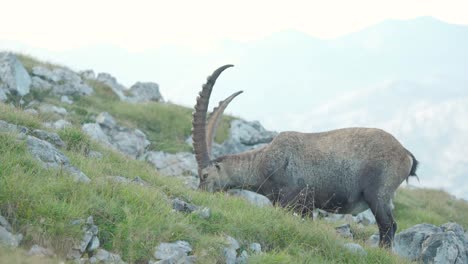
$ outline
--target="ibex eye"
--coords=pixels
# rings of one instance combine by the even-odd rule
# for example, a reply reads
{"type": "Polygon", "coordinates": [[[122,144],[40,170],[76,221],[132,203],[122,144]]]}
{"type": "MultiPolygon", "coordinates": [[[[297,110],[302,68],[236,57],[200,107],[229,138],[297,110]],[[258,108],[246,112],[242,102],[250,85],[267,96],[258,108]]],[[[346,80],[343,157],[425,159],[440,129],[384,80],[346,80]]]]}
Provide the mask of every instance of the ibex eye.
{"type": "Polygon", "coordinates": [[[220,170],[220,165],[219,164],[215,164],[216,169],[219,170],[220,170]]]}
{"type": "Polygon", "coordinates": [[[202,175],[202,178],[205,179],[208,177],[208,174],[206,173],[202,175]]]}

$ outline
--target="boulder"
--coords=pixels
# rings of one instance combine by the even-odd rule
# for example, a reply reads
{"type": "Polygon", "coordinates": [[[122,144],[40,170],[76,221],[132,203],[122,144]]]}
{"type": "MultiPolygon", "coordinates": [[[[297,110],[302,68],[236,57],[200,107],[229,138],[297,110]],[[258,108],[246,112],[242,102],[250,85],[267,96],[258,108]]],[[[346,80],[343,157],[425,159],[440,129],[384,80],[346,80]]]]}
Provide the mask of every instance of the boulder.
{"type": "Polygon", "coordinates": [[[365,256],[367,255],[367,253],[361,245],[354,243],[348,243],[344,244],[344,246],[347,250],[353,253],[365,256]]]}
{"type": "Polygon", "coordinates": [[[364,225],[372,225],[376,224],[376,220],[374,215],[370,209],[368,209],[356,215],[356,219],[355,217],[357,223],[360,223],[364,225]]]}
{"type": "Polygon", "coordinates": [[[6,231],[11,232],[12,232],[12,228],[10,224],[4,217],[0,215],[0,226],[4,227],[6,231]]]}
{"type": "Polygon", "coordinates": [[[26,139],[27,147],[32,156],[36,158],[43,166],[47,168],[51,167],[56,168],[62,168],[69,172],[75,181],[85,183],[90,182],[90,179],[82,172],[76,168],[71,165],[69,160],[63,153],[56,149],[53,145],[46,141],[28,135],[26,139]]]}
{"type": "Polygon", "coordinates": [[[62,103],[71,104],[73,104],[73,102],[68,96],[64,95],[60,97],[60,99],[62,103]]]}
{"type": "Polygon", "coordinates": [[[422,224],[416,225],[399,233],[395,236],[394,247],[394,252],[413,261],[420,260],[424,263],[468,263],[468,258],[466,248],[466,244],[463,227],[455,223],[447,223],[439,227],[428,224],[422,224]]]}
{"type": "Polygon", "coordinates": [[[82,130],[93,139],[106,145],[111,146],[115,149],[133,158],[140,158],[145,152],[150,143],[143,132],[138,129],[131,129],[119,126],[111,115],[105,112],[99,114],[96,119],[96,123],[90,123],[82,125],[82,130]]]}
{"type": "Polygon", "coordinates": [[[56,130],[60,130],[65,128],[68,127],[72,126],[72,124],[68,121],[63,119],[59,119],[59,120],[52,122],[47,122],[43,123],[44,126],[48,128],[51,128],[56,130]]]}
{"type": "Polygon", "coordinates": [[[242,120],[233,120],[231,123],[230,133],[229,137],[226,141],[221,144],[213,144],[213,156],[218,157],[223,155],[232,154],[238,153],[262,147],[273,140],[273,139],[277,134],[276,132],[268,131],[257,121],[250,122],[242,120]]]}
{"type": "Polygon", "coordinates": [[[154,166],[160,173],[164,175],[169,176],[190,175],[195,176],[198,174],[197,169],[197,163],[194,154],[186,152],[172,154],[159,151],[148,151],[142,158],[154,166]]]}
{"type": "Polygon", "coordinates": [[[3,87],[1,83],[0,85],[0,102],[4,102],[8,99],[7,95],[3,89],[5,89],[1,87],[3,87]]]}
{"type": "Polygon", "coordinates": [[[89,259],[89,263],[94,264],[94,263],[111,264],[127,264],[121,258],[118,254],[111,253],[103,249],[98,249],[94,255],[89,259]]]}
{"type": "Polygon", "coordinates": [[[155,248],[154,257],[160,261],[157,263],[187,263],[185,264],[195,263],[195,256],[188,256],[192,249],[189,243],[185,241],[177,241],[173,243],[161,243],[155,248]]]}
{"type": "Polygon", "coordinates": [[[110,87],[115,94],[121,99],[119,100],[125,100],[126,98],[126,96],[124,92],[126,89],[123,85],[117,82],[116,78],[111,75],[107,73],[99,73],[96,79],[97,81],[101,82],[110,87]]]}
{"type": "Polygon", "coordinates": [[[47,81],[46,81],[39,77],[35,76],[32,77],[31,90],[33,90],[43,92],[52,90],[53,85],[47,81]]]}
{"type": "Polygon", "coordinates": [[[29,133],[29,129],[25,127],[12,124],[9,123],[2,120],[0,120],[0,132],[15,133],[25,134],[29,133]]]}
{"type": "Polygon", "coordinates": [[[352,235],[350,224],[346,224],[336,227],[335,228],[336,231],[340,236],[344,238],[348,238],[353,239],[353,233],[352,235]]]}
{"type": "Polygon", "coordinates": [[[31,84],[31,78],[26,70],[22,64],[17,58],[14,54],[7,52],[0,52],[0,90],[1,91],[0,99],[5,98],[7,94],[11,94],[21,96],[23,96],[29,93],[31,84]]]}
{"type": "MultiPolygon", "coordinates": [[[[59,96],[64,95],[70,96],[75,95],[89,95],[93,93],[93,88],[84,83],[81,77],[77,74],[69,69],[58,67],[52,69],[42,66],[35,66],[32,70],[32,75],[37,77],[50,84],[50,89],[52,93],[59,96]]],[[[41,83],[36,80],[36,84],[32,87],[35,89],[40,89],[42,90],[47,89],[44,85],[44,83],[41,83]]]]}
{"type": "Polygon", "coordinates": [[[31,134],[32,135],[38,138],[46,141],[54,145],[55,146],[60,148],[65,147],[65,143],[62,141],[60,137],[57,133],[49,132],[42,130],[36,129],[32,131],[31,134]]]}
{"type": "Polygon", "coordinates": [[[269,207],[273,206],[272,202],[266,197],[260,194],[251,191],[239,189],[231,189],[227,191],[228,194],[233,196],[240,197],[246,200],[252,204],[257,206],[260,207],[269,207]]]}
{"type": "Polygon", "coordinates": [[[6,230],[3,226],[0,226],[0,245],[16,248],[19,245],[23,238],[24,237],[20,234],[15,235],[6,230]]]}
{"type": "Polygon", "coordinates": [[[84,70],[79,72],[78,74],[80,75],[82,79],[87,80],[92,80],[96,79],[96,75],[94,71],[90,69],[86,70],[84,70]]]}
{"type": "Polygon", "coordinates": [[[162,102],[164,101],[162,96],[159,90],[159,85],[155,83],[149,82],[138,82],[131,86],[128,92],[130,95],[126,100],[130,102],[146,102],[151,101],[162,102]]]}
{"type": "Polygon", "coordinates": [[[249,249],[252,253],[257,254],[258,254],[262,253],[262,249],[261,244],[257,243],[252,243],[249,245],[249,249]]]}
{"type": "Polygon", "coordinates": [[[56,105],[45,104],[41,104],[38,109],[40,113],[53,113],[62,116],[64,116],[68,114],[66,109],[62,107],[54,106],[56,105]]]}

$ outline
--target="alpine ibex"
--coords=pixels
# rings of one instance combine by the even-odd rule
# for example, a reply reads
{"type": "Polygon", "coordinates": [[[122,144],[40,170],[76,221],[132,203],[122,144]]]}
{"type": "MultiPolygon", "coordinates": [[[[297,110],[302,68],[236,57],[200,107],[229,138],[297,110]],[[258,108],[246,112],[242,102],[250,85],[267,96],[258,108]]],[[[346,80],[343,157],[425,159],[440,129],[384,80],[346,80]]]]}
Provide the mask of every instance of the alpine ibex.
{"type": "Polygon", "coordinates": [[[241,91],[232,95],[220,103],[207,120],[207,109],[212,89],[219,75],[227,68],[234,65],[226,65],[216,70],[208,79],[197,99],[193,116],[192,130],[193,144],[197,162],[201,188],[212,192],[232,188],[242,188],[258,192],[285,206],[292,206],[301,213],[305,213],[314,207],[338,213],[358,213],[370,208],[375,216],[379,230],[381,247],[391,246],[397,226],[392,215],[390,202],[398,186],[410,176],[415,176],[418,162],[412,154],[406,149],[390,134],[382,130],[373,128],[347,128],[319,133],[283,132],[278,134],[271,143],[262,148],[238,154],[223,156],[215,159],[211,158],[211,147],[218,123],[226,107],[241,91]]]}

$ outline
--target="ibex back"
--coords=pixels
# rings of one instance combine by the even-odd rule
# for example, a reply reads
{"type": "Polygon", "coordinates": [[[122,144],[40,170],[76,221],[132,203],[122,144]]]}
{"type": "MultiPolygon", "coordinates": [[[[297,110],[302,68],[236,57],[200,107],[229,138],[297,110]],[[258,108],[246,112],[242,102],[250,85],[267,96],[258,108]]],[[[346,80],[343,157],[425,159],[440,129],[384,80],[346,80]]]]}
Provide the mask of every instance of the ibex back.
{"type": "Polygon", "coordinates": [[[217,191],[232,188],[243,188],[261,193],[280,205],[292,207],[302,214],[308,214],[314,207],[338,213],[358,213],[370,208],[375,216],[379,228],[380,238],[380,246],[391,246],[397,227],[393,217],[390,203],[395,191],[402,182],[410,176],[415,176],[418,162],[412,154],[407,150],[390,134],[382,130],[373,128],[347,128],[318,133],[281,132],[270,144],[262,148],[238,154],[224,156],[214,159],[210,157],[212,143],[219,119],[227,106],[240,92],[235,93],[219,104],[207,120],[206,115],[210,96],[214,83],[221,72],[233,65],[226,65],[216,70],[208,79],[199,95],[193,116],[193,143],[197,161],[200,180],[200,188],[209,191],[217,191]]]}

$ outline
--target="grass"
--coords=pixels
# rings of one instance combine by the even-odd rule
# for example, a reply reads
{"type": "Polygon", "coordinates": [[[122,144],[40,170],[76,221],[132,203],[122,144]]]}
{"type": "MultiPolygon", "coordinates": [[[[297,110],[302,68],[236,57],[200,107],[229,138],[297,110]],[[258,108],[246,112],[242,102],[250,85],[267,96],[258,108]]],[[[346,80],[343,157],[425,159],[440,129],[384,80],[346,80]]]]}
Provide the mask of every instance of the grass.
{"type": "MultiPolygon", "coordinates": [[[[72,164],[80,169],[93,181],[89,184],[75,183],[63,170],[44,169],[28,152],[24,141],[9,133],[0,133],[0,211],[11,223],[15,231],[24,234],[23,249],[28,249],[33,243],[54,249],[59,258],[47,260],[25,257],[22,250],[0,249],[0,263],[43,263],[58,262],[82,236],[81,227],[69,224],[74,220],[86,218],[91,215],[99,229],[99,238],[103,248],[121,255],[124,260],[130,263],[147,263],[159,243],[186,239],[192,246],[199,263],[223,263],[224,236],[229,235],[236,238],[245,250],[253,242],[260,243],[265,253],[249,257],[249,263],[409,263],[386,250],[365,247],[365,240],[378,229],[374,226],[364,227],[352,224],[355,241],[363,245],[369,255],[363,256],[353,254],[343,249],[341,245],[348,241],[339,237],[334,229],[335,224],[298,218],[284,208],[257,208],[238,198],[229,197],[223,193],[208,193],[186,189],[177,179],[160,176],[149,164],[142,161],[131,160],[90,140],[80,129],[82,123],[93,121],[97,114],[106,111],[115,117],[119,124],[142,129],[151,141],[153,149],[175,152],[190,150],[184,140],[190,135],[191,119],[191,109],[171,104],[156,103],[134,104],[120,102],[108,87],[98,82],[90,82],[96,91],[93,96],[73,98],[74,105],[61,104],[59,99],[42,94],[28,100],[37,99],[67,108],[73,127],[58,131],[66,146],[62,151],[69,157],[72,164]],[[178,197],[198,205],[212,208],[211,218],[204,219],[195,214],[186,214],[172,211],[170,200],[173,196],[178,197]],[[151,186],[128,185],[109,182],[105,177],[117,175],[132,178],[138,176],[148,182],[151,186]],[[104,153],[101,159],[86,157],[90,149],[104,153]]],[[[450,221],[456,221],[468,229],[468,204],[441,191],[422,189],[418,190],[400,189],[395,200],[395,216],[400,230],[424,222],[438,225],[450,221]]],[[[56,117],[43,115],[33,116],[13,107],[0,103],[0,119],[31,128],[41,128],[43,122],[56,117]]],[[[231,117],[226,117],[221,124],[216,140],[226,139],[231,117]]],[[[20,59],[29,65],[28,69],[40,62],[25,58],[20,59]]]]}

